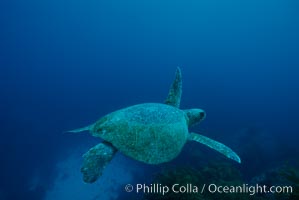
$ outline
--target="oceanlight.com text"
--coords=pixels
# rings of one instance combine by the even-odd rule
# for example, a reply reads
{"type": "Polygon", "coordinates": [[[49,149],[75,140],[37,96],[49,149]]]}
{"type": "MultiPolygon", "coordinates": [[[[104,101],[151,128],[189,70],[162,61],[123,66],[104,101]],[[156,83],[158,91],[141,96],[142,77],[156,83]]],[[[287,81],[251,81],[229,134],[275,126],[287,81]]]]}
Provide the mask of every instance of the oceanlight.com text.
{"type": "Polygon", "coordinates": [[[224,186],[213,184],[209,184],[207,187],[207,191],[211,193],[227,193],[246,194],[253,195],[257,194],[278,193],[276,194],[283,193],[292,193],[293,191],[293,187],[291,186],[270,186],[255,184],[257,185],[251,185],[245,184],[238,186],[224,186]]]}

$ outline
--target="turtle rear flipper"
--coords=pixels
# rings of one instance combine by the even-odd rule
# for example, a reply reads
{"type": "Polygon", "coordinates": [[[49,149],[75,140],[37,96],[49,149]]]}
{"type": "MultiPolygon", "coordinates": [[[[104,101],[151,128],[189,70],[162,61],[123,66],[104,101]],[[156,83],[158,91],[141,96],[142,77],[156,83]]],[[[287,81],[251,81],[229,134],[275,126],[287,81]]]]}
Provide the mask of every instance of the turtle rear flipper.
{"type": "Polygon", "coordinates": [[[81,171],[83,175],[83,179],[85,183],[92,183],[94,182],[101,176],[104,169],[109,162],[110,162],[117,151],[117,149],[110,144],[106,142],[103,142],[91,148],[88,152],[83,155],[84,160],[83,162],[83,166],[81,167],[81,171]]]}
{"type": "Polygon", "coordinates": [[[236,161],[236,162],[241,163],[241,159],[240,158],[232,149],[221,143],[211,139],[205,136],[195,133],[190,133],[189,140],[198,142],[203,144],[217,151],[226,156],[226,157],[236,161]]]}
{"type": "Polygon", "coordinates": [[[169,91],[167,99],[165,100],[165,104],[166,104],[179,108],[180,106],[181,97],[182,93],[182,78],[181,71],[179,67],[178,66],[176,72],[175,76],[175,80],[173,82],[169,91]]]}
{"type": "Polygon", "coordinates": [[[65,132],[68,133],[79,133],[84,131],[88,131],[92,130],[92,129],[94,126],[94,124],[93,124],[83,127],[71,130],[65,132]]]}

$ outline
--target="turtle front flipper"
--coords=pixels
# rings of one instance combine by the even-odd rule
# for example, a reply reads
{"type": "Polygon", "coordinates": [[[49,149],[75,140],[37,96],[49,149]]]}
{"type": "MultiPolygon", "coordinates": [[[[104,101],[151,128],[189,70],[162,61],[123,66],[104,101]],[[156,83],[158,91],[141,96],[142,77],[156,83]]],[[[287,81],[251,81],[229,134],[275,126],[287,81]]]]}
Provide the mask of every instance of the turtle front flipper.
{"type": "Polygon", "coordinates": [[[117,151],[117,149],[110,144],[106,142],[103,142],[93,147],[87,152],[83,155],[83,166],[81,167],[81,171],[83,174],[83,178],[84,182],[88,183],[92,183],[94,182],[101,176],[104,169],[109,162],[110,162],[117,151]]]}
{"type": "Polygon", "coordinates": [[[221,143],[211,139],[205,136],[195,133],[190,133],[189,138],[189,140],[198,142],[203,144],[217,151],[226,156],[226,157],[236,161],[236,162],[241,163],[241,159],[240,158],[232,149],[221,143]]]}
{"type": "Polygon", "coordinates": [[[179,67],[178,66],[176,72],[175,76],[175,80],[173,82],[169,91],[167,99],[165,100],[165,104],[166,104],[179,108],[180,106],[181,97],[182,93],[182,78],[181,71],[179,67]]]}

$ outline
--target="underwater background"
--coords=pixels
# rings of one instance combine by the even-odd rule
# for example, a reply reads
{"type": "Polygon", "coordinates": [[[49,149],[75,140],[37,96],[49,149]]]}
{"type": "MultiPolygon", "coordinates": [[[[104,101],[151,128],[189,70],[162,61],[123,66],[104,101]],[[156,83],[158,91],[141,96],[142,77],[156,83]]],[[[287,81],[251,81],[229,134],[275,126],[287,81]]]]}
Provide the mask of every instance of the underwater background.
{"type": "Polygon", "coordinates": [[[78,200],[143,199],[246,199],[250,196],[227,195],[222,197],[215,195],[177,195],[172,197],[126,193],[124,189],[125,184],[148,183],[173,184],[177,182],[198,184],[209,183],[244,184],[265,183],[271,185],[293,185],[296,190],[292,195],[254,195],[259,199],[294,199],[298,197],[299,177],[298,148],[299,90],[299,2],[295,0],[226,0],[188,0],[184,1],[132,0],[53,0],[49,1],[27,0],[0,1],[0,118],[1,128],[0,151],[0,200],[31,199],[59,200],[66,199],[78,200]],[[124,107],[145,102],[163,102],[166,97],[177,66],[181,66],[183,79],[183,92],[181,108],[202,108],[208,115],[202,123],[189,129],[228,145],[240,155],[243,164],[236,163],[202,145],[190,142],[186,144],[181,154],[171,162],[160,165],[147,165],[131,159],[119,153],[106,168],[102,177],[95,184],[84,184],[80,170],[83,153],[102,140],[86,134],[66,134],[65,131],[90,124],[105,114],[124,107]]]}

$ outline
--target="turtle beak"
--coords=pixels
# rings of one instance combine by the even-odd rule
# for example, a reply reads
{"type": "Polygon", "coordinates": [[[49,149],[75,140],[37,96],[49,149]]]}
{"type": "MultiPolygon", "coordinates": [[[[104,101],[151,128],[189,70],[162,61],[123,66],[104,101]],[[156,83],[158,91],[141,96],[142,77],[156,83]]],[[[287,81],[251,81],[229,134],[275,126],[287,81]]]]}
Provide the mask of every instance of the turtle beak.
{"type": "Polygon", "coordinates": [[[206,115],[206,114],[203,110],[199,109],[198,108],[199,112],[199,118],[198,116],[199,120],[200,121],[201,121],[205,119],[206,115]]]}

